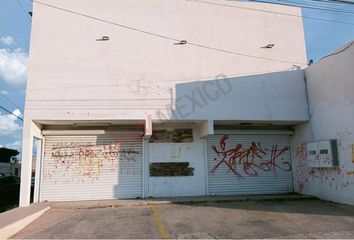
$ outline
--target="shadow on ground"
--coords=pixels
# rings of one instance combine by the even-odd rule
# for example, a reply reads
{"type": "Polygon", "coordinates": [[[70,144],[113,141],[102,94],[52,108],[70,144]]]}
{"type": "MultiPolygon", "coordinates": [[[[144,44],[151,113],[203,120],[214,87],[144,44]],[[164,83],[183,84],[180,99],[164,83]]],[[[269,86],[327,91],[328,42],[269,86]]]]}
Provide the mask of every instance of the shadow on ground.
{"type": "Polygon", "coordinates": [[[354,215],[354,206],[342,204],[334,203],[316,199],[305,199],[307,200],[301,199],[287,200],[269,200],[247,201],[242,202],[224,201],[223,200],[211,202],[202,201],[200,202],[179,202],[177,201],[173,204],[182,205],[187,205],[205,207],[215,207],[231,209],[235,209],[251,211],[263,211],[276,212],[305,214],[318,215],[348,216],[353,217],[354,215]],[[301,208],[296,204],[301,202],[301,208]]]}

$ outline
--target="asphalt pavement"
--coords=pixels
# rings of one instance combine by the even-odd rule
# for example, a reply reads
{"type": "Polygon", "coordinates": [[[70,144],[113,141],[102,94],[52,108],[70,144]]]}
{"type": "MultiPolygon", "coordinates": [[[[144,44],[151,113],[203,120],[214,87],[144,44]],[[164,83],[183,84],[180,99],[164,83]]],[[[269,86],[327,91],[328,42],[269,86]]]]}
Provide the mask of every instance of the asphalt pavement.
{"type": "Polygon", "coordinates": [[[30,238],[35,239],[64,238],[68,239],[73,238],[104,238],[108,239],[115,238],[146,238],[153,239],[162,238],[166,239],[215,238],[326,238],[354,238],[354,206],[337,204],[319,200],[308,199],[292,201],[283,200],[279,201],[253,201],[237,202],[175,203],[157,205],[118,207],[79,208],[54,207],[48,211],[20,232],[13,236],[13,238],[30,238]]]}

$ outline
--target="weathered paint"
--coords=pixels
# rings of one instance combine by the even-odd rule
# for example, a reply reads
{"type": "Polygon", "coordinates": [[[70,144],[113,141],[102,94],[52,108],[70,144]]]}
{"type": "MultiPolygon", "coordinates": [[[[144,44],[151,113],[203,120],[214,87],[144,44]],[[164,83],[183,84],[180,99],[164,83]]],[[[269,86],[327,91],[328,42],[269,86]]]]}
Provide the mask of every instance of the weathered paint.
{"type": "Polygon", "coordinates": [[[271,121],[296,123],[308,120],[303,70],[291,71],[287,70],[306,66],[306,52],[303,27],[301,17],[292,17],[287,15],[301,15],[301,8],[245,2],[216,1],[206,4],[200,1],[110,0],[103,1],[87,0],[44,0],[33,3],[33,15],[26,98],[23,149],[23,166],[21,194],[21,206],[29,205],[30,173],[28,167],[31,163],[31,144],[33,133],[30,128],[34,121],[48,124],[50,120],[62,125],[64,120],[75,122],[85,122],[132,120],[138,121],[148,119],[147,136],[151,131],[150,126],[152,121],[161,120],[202,120],[205,126],[203,136],[212,133],[212,120],[271,121]],[[266,74],[243,78],[244,75],[279,72],[275,74],[266,74]],[[261,48],[270,43],[276,44],[272,49],[261,48]],[[182,39],[188,40],[186,45],[177,44],[182,39]],[[108,36],[110,41],[99,41],[103,36],[108,36]],[[155,35],[171,36],[172,40],[155,35]],[[90,16],[102,19],[98,21],[86,16],[90,16]],[[272,62],[269,58],[279,60],[272,62]],[[207,47],[196,46],[201,44],[207,47]]]}
{"type": "Polygon", "coordinates": [[[137,132],[110,131],[105,134],[97,135],[46,136],[44,152],[41,197],[41,201],[59,201],[82,200],[89,200],[142,197],[142,134],[137,132]],[[136,134],[140,135],[140,141],[136,138],[136,134]]]}
{"type": "Polygon", "coordinates": [[[112,0],[101,1],[89,0],[44,0],[40,1],[51,5],[155,33],[236,52],[244,53],[264,58],[281,59],[285,62],[274,61],[217,51],[192,45],[175,45],[176,41],[161,38],[109,24],[34,2],[33,26],[31,40],[25,114],[28,119],[43,120],[84,120],[145,119],[150,113],[152,120],[164,118],[171,119],[225,119],[299,121],[307,120],[303,80],[300,71],[261,75],[254,78],[236,78],[238,76],[291,70],[294,65],[306,66],[306,55],[302,19],[259,11],[248,11],[237,8],[266,9],[283,13],[301,15],[300,8],[268,4],[261,4],[245,2],[215,1],[216,5],[192,1],[112,0]],[[95,41],[104,35],[109,35],[110,41],[95,41]],[[275,43],[274,49],[260,48],[269,43],[275,43]],[[235,102],[241,108],[237,111],[230,111],[235,102]],[[215,108],[224,110],[215,115],[215,108]],[[247,106],[242,103],[246,97],[248,99],[247,106]],[[224,3],[232,7],[221,6],[217,3],[224,3]],[[168,116],[167,110],[173,112],[173,116],[168,116]],[[224,81],[225,77],[230,78],[230,82],[224,81]],[[300,64],[286,62],[286,61],[300,62],[300,64]]]}
{"type": "Polygon", "coordinates": [[[208,136],[208,178],[209,194],[228,195],[253,194],[275,194],[293,192],[293,187],[292,170],[289,135],[273,134],[264,135],[260,134],[243,134],[238,135],[234,134],[208,136]]]}
{"type": "Polygon", "coordinates": [[[206,194],[205,189],[206,180],[205,171],[206,158],[204,150],[205,150],[204,146],[207,140],[203,139],[200,139],[195,128],[193,134],[193,143],[149,143],[149,163],[180,162],[189,163],[189,167],[194,169],[192,176],[175,176],[163,177],[149,176],[148,181],[149,182],[147,196],[157,197],[178,196],[198,196],[206,194]]]}
{"type": "Polygon", "coordinates": [[[311,119],[310,123],[297,126],[293,145],[297,152],[295,159],[296,177],[296,190],[302,193],[313,195],[329,200],[344,203],[354,204],[354,177],[353,173],[354,169],[352,145],[354,144],[354,127],[353,123],[354,115],[354,97],[353,93],[354,86],[353,75],[354,47],[352,43],[343,51],[338,50],[335,54],[322,59],[317,63],[312,65],[306,69],[306,73],[311,119]],[[337,139],[338,144],[339,168],[310,168],[308,165],[308,157],[306,151],[306,146],[307,142],[323,140],[337,139]]]}

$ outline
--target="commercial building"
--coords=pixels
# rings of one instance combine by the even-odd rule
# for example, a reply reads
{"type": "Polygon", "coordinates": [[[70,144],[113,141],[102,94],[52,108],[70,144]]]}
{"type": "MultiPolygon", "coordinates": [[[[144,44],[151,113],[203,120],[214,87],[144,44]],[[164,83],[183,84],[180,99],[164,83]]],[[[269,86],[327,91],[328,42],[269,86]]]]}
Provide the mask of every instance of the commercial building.
{"type": "Polygon", "coordinates": [[[296,131],[305,132],[310,119],[305,72],[306,56],[302,18],[289,16],[302,14],[300,8],[247,2],[211,1],[145,1],[43,0],[34,2],[33,18],[26,100],[22,160],[21,207],[29,204],[33,139],[36,139],[37,154],[35,192],[34,201],[60,201],[185,196],[289,193],[297,190],[296,144],[307,140],[296,131]]]}

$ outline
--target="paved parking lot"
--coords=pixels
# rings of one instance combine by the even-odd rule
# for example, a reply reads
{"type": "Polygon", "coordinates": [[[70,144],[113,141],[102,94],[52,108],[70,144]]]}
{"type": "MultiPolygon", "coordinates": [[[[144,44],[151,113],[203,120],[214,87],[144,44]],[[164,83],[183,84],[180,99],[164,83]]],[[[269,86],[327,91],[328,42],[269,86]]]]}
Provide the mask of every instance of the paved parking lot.
{"type": "Polygon", "coordinates": [[[260,201],[194,204],[171,204],[144,206],[84,209],[53,208],[12,238],[34,238],[38,239],[49,238],[176,238],[180,239],[195,238],[354,238],[354,206],[336,204],[318,200],[299,200],[295,201],[260,201]]]}

